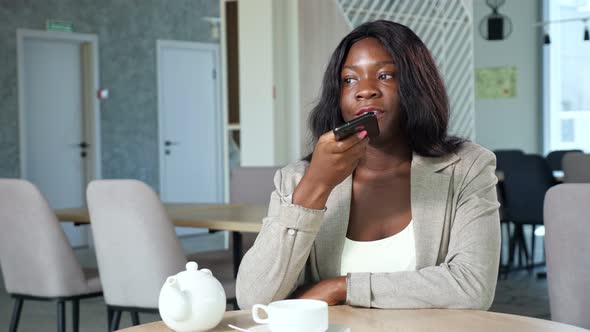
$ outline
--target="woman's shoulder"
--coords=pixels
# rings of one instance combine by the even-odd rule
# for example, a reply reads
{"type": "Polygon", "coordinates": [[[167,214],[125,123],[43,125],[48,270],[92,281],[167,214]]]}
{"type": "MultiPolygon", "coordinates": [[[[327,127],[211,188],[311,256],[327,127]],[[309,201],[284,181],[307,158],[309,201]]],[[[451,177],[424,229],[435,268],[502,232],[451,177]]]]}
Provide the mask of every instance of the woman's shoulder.
{"type": "Polygon", "coordinates": [[[495,154],[489,150],[475,143],[469,142],[464,142],[455,153],[458,158],[454,173],[460,178],[472,178],[481,176],[485,174],[486,179],[489,176],[495,178],[495,173],[496,161],[495,154]]]}
{"type": "Polygon", "coordinates": [[[482,158],[488,160],[495,160],[495,155],[489,150],[485,148],[478,144],[471,142],[467,141],[460,145],[455,153],[463,162],[471,162],[482,158]]]}
{"type": "Polygon", "coordinates": [[[414,157],[416,164],[426,165],[437,171],[443,170],[451,168],[449,166],[454,165],[460,167],[469,167],[479,160],[485,163],[493,160],[495,164],[495,155],[487,149],[475,143],[467,141],[460,144],[455,151],[438,157],[426,157],[415,154],[414,157]]]}

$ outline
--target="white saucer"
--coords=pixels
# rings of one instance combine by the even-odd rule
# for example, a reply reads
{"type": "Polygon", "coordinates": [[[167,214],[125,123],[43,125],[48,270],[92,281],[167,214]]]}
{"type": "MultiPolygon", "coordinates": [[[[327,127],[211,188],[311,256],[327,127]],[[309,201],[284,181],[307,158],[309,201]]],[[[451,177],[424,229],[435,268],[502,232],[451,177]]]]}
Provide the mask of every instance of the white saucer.
{"type": "MultiPolygon", "coordinates": [[[[351,332],[350,328],[343,326],[332,324],[330,324],[328,328],[325,332],[351,332]]],[[[248,329],[249,331],[254,332],[270,332],[270,330],[267,325],[257,325],[249,328],[248,329]]]]}

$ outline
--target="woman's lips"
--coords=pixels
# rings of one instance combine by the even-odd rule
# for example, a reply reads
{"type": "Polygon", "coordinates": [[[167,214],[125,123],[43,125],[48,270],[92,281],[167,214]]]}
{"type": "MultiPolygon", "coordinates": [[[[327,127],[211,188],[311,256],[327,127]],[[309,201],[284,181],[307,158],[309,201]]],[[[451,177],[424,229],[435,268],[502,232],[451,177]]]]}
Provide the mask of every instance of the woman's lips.
{"type": "Polygon", "coordinates": [[[355,117],[358,117],[366,113],[372,112],[375,113],[377,119],[381,118],[382,117],[384,113],[382,110],[371,108],[364,108],[355,113],[355,117]]]}

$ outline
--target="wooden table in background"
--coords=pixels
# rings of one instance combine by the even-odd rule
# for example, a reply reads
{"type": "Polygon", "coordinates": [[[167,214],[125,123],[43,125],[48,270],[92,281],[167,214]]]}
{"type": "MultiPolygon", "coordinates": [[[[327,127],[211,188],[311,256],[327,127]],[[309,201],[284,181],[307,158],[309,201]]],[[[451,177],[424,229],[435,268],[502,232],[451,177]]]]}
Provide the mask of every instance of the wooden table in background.
{"type": "MultiPolygon", "coordinates": [[[[233,246],[234,271],[237,275],[237,269],[242,256],[242,239],[241,232],[251,232],[255,233],[259,232],[262,225],[262,219],[267,215],[267,206],[236,204],[204,204],[188,203],[186,204],[164,204],[167,213],[173,224],[179,227],[184,227],[207,228],[213,230],[224,230],[232,232],[233,246]]],[[[74,222],[78,224],[86,224],[90,223],[90,217],[87,208],[83,207],[74,208],[56,209],[55,213],[58,219],[63,222],[74,222]]]]}
{"type": "MultiPolygon", "coordinates": [[[[451,331],[456,332],[465,331],[474,332],[472,331],[484,332],[488,331],[515,332],[529,331],[546,332],[560,331],[565,332],[580,332],[588,330],[556,322],[521,316],[473,310],[426,309],[414,310],[391,310],[355,308],[348,306],[329,307],[329,319],[331,323],[350,328],[352,332],[378,332],[401,331],[451,331]]],[[[255,326],[249,311],[228,311],[219,325],[209,332],[236,332],[226,325],[230,324],[244,328],[255,326]]],[[[161,322],[155,322],[121,330],[125,332],[167,332],[172,331],[161,322]]]]}

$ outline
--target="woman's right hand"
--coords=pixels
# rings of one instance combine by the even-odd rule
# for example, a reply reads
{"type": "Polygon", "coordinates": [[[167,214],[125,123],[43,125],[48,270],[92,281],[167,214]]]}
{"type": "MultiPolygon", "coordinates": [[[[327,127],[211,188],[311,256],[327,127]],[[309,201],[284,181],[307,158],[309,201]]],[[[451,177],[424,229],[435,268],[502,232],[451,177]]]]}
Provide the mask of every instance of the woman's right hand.
{"type": "Polygon", "coordinates": [[[319,139],[315,147],[312,157],[311,164],[298,185],[293,195],[293,204],[299,205],[304,207],[318,209],[323,209],[329,195],[333,188],[349,177],[357,166],[360,159],[364,156],[369,140],[366,130],[351,136],[341,141],[336,141],[334,134],[330,131],[322,135],[319,139]]]}

